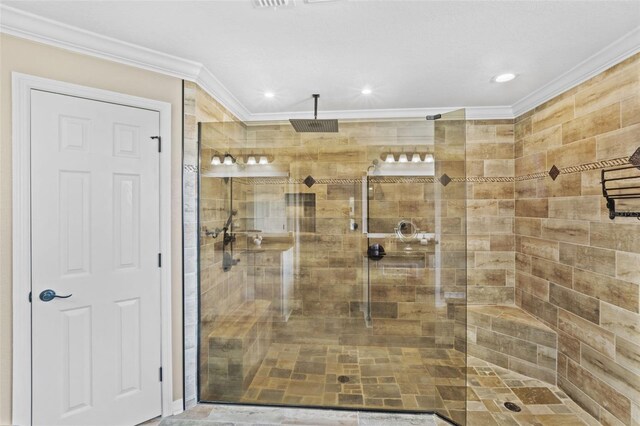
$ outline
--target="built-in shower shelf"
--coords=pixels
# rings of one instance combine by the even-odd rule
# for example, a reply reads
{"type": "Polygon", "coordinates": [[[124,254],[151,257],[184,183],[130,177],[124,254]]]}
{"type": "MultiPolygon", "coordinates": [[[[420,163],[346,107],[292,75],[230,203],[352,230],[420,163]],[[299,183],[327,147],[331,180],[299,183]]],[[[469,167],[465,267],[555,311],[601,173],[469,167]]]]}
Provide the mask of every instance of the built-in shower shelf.
{"type": "Polygon", "coordinates": [[[394,177],[400,176],[407,177],[435,176],[435,168],[434,163],[395,163],[389,164],[381,161],[375,168],[367,173],[368,176],[375,177],[387,177],[385,176],[394,177]]]}
{"type": "MultiPolygon", "coordinates": [[[[273,170],[272,166],[256,166],[264,169],[262,170],[254,169],[250,170],[236,169],[232,170],[212,171],[202,171],[201,176],[203,177],[226,178],[249,178],[272,177],[289,177],[289,172],[285,171],[273,170]]],[[[230,168],[235,166],[223,166],[216,166],[222,168],[226,167],[230,168]]]]}
{"type": "MultiPolygon", "coordinates": [[[[376,239],[392,238],[399,239],[398,235],[394,232],[390,233],[377,233],[365,232],[367,238],[376,239]]],[[[435,234],[433,233],[419,232],[414,239],[414,241],[418,241],[423,239],[427,239],[429,243],[435,239],[435,234]]]]}

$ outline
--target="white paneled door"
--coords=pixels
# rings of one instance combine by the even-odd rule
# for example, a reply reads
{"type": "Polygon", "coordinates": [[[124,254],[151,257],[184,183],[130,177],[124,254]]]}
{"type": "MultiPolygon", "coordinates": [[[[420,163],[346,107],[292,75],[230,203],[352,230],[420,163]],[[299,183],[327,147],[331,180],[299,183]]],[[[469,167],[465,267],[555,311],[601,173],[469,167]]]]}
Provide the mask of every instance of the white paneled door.
{"type": "Polygon", "coordinates": [[[34,425],[134,425],[161,414],[161,315],[160,282],[159,140],[151,138],[159,135],[159,112],[34,90],[31,96],[32,311],[32,417],[34,425]]]}

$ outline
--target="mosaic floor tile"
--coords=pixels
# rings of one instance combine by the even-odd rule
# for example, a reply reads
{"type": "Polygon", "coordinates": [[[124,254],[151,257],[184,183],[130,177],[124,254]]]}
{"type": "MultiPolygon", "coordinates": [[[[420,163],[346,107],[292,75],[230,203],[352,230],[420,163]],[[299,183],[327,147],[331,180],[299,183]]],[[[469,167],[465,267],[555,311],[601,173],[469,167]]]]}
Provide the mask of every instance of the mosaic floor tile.
{"type": "Polygon", "coordinates": [[[545,387],[520,387],[522,388],[514,387],[513,391],[523,403],[528,404],[559,404],[560,400],[555,396],[555,394],[545,387]]]}
{"type": "Polygon", "coordinates": [[[467,378],[469,389],[475,393],[482,404],[478,404],[468,400],[467,405],[467,425],[471,426],[476,425],[524,426],[528,425],[543,426],[564,425],[588,425],[593,424],[594,420],[565,394],[556,387],[488,363],[473,357],[468,357],[467,378]],[[504,402],[511,402],[517,404],[522,410],[518,413],[509,411],[505,406],[504,402]]]}
{"type": "Polygon", "coordinates": [[[272,344],[256,376],[243,396],[240,402],[251,403],[267,403],[275,400],[287,403],[297,397],[305,397],[302,401],[308,405],[327,405],[360,409],[364,408],[421,411],[460,409],[464,407],[465,389],[464,355],[454,350],[361,346],[318,345],[310,344],[272,344]],[[286,361],[288,368],[282,368],[286,361]]]}
{"type": "MultiPolygon", "coordinates": [[[[466,415],[467,425],[553,426],[592,425],[594,420],[558,388],[472,357],[465,358],[463,354],[454,350],[431,348],[427,349],[305,344],[272,344],[256,375],[239,402],[246,404],[275,404],[346,408],[357,410],[435,411],[462,424],[466,415]],[[514,402],[522,410],[517,413],[507,410],[504,402],[514,402]]],[[[423,424],[447,424],[436,417],[428,415],[376,413],[360,411],[356,418],[329,424],[404,425],[423,424]],[[383,416],[405,416],[401,423],[383,423],[391,418],[383,416]]],[[[310,424],[312,413],[349,413],[323,410],[246,406],[235,406],[250,414],[261,408],[277,410],[295,410],[284,417],[272,412],[261,420],[260,424],[310,424]],[[273,421],[283,421],[288,423],[270,423],[273,416],[273,421]]],[[[245,418],[235,410],[235,420],[223,415],[225,409],[218,409],[206,418],[214,424],[251,424],[257,413],[245,418]]],[[[176,417],[191,421],[201,418],[206,409],[190,414],[191,410],[176,417]]],[[[192,423],[167,423],[163,420],[162,425],[188,426],[192,423]]]]}

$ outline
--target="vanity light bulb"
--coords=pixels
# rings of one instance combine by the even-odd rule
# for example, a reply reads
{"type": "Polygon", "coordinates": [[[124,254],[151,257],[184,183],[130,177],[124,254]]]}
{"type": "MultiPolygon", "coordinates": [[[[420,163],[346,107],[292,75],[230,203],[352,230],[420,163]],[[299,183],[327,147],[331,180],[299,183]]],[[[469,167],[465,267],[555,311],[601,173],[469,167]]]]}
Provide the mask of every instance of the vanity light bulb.
{"type": "Polygon", "coordinates": [[[249,165],[253,165],[257,164],[256,159],[254,156],[250,156],[249,158],[248,156],[247,163],[249,165]]]}
{"type": "Polygon", "coordinates": [[[227,155],[224,159],[224,164],[227,165],[231,165],[233,164],[233,160],[232,157],[228,156],[227,155]]]}
{"type": "Polygon", "coordinates": [[[419,154],[417,153],[413,153],[411,161],[414,163],[419,163],[421,160],[421,158],[419,154]]]}
{"type": "Polygon", "coordinates": [[[261,156],[259,160],[259,164],[264,165],[269,163],[269,162],[266,156],[261,156]]]}
{"type": "Polygon", "coordinates": [[[425,162],[430,163],[431,163],[435,160],[434,159],[433,155],[429,154],[427,154],[425,158],[425,162]]]}
{"type": "Polygon", "coordinates": [[[399,157],[399,162],[404,163],[408,162],[408,158],[406,154],[405,153],[401,153],[399,157]]]}
{"type": "Polygon", "coordinates": [[[220,157],[216,156],[213,156],[211,160],[211,165],[220,165],[221,163],[220,157]]]}
{"type": "Polygon", "coordinates": [[[390,163],[391,163],[395,162],[395,158],[394,158],[393,154],[390,153],[386,155],[385,162],[390,163]]]}

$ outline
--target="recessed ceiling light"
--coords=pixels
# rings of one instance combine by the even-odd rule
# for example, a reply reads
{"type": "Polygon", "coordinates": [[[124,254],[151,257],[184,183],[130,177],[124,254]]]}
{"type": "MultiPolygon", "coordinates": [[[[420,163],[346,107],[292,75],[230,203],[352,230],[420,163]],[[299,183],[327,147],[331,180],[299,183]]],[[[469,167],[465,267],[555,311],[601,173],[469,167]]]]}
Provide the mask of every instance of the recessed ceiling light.
{"type": "Polygon", "coordinates": [[[516,75],[512,73],[503,73],[505,74],[496,75],[498,76],[494,77],[493,81],[500,83],[507,82],[512,80],[516,78],[516,75]]]}
{"type": "Polygon", "coordinates": [[[372,93],[372,89],[368,88],[363,88],[365,89],[362,89],[361,93],[365,95],[368,95],[372,93]]]}
{"type": "Polygon", "coordinates": [[[272,92],[268,91],[269,92],[265,92],[264,95],[267,98],[272,98],[276,95],[272,92]]]}

